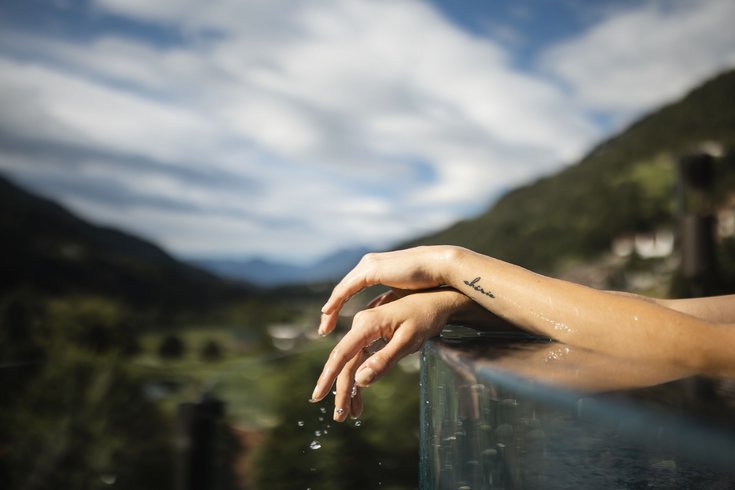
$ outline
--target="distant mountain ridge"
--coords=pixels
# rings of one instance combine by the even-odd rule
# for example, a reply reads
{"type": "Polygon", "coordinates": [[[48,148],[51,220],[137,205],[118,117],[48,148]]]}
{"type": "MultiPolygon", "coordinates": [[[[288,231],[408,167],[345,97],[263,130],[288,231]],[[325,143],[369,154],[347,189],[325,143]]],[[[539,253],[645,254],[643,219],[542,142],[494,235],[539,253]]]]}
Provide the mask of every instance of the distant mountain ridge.
{"type": "Polygon", "coordinates": [[[735,93],[735,69],[724,73],[706,82],[683,98],[640,119],[625,130],[601,143],[578,162],[557,173],[511,191],[502,197],[483,214],[473,219],[459,222],[443,230],[400,244],[397,248],[423,244],[456,244],[542,272],[552,273],[571,261],[595,257],[609,249],[612,240],[621,234],[650,229],[673,223],[676,217],[674,189],[676,179],[675,158],[694,150],[705,142],[716,142],[725,149],[725,157],[718,162],[718,197],[735,189],[733,178],[735,171],[735,105],[732,101],[735,93]]]}
{"type": "Polygon", "coordinates": [[[250,293],[252,286],[225,281],[202,270],[176,260],[159,247],[125,232],[92,224],[78,217],[57,203],[27,191],[0,175],[0,262],[0,295],[24,288],[51,295],[88,294],[115,297],[133,305],[167,309],[208,307],[250,293]]]}
{"type": "Polygon", "coordinates": [[[220,259],[193,259],[191,263],[222,277],[239,280],[243,280],[258,286],[266,287],[334,281],[338,279],[352,268],[369,249],[362,247],[357,247],[339,250],[324,257],[310,264],[302,265],[297,265],[257,258],[246,260],[220,259]]]}

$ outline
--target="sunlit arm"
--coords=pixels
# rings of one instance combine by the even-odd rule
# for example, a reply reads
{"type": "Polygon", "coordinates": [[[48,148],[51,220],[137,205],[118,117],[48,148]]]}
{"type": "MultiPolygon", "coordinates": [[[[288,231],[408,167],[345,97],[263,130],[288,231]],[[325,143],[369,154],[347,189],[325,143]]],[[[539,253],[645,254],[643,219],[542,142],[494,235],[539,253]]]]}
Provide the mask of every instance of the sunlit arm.
{"type": "Polygon", "coordinates": [[[601,291],[572,283],[539,275],[519,267],[463,249],[449,248],[443,252],[451,266],[446,267],[446,281],[489,310],[524,329],[574,345],[618,356],[668,362],[701,372],[735,372],[735,331],[732,327],[735,296],[714,298],[704,300],[652,301],[636,296],[601,291]]]}
{"type": "Polygon", "coordinates": [[[434,246],[366,256],[335,288],[324,308],[323,331],[330,331],[335,321],[334,315],[350,296],[370,285],[379,284],[406,289],[420,289],[442,285],[448,285],[463,293],[490,312],[526,330],[574,345],[618,356],[668,362],[702,372],[735,373],[735,305],[735,295],[701,300],[655,301],[631,295],[602,291],[537,274],[520,267],[458,247],[434,246]]]}

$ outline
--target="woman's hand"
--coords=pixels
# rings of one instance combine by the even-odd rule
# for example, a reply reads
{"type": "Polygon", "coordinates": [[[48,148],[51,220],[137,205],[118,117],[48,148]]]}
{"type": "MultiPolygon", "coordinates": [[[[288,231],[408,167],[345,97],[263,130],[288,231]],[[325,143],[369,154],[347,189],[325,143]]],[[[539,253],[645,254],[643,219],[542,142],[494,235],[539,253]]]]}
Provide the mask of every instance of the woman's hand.
{"type": "Polygon", "coordinates": [[[333,330],[340,310],[347,300],[367,287],[380,284],[399,290],[423,290],[447,284],[446,272],[450,263],[456,256],[460,248],[451,246],[425,246],[392,252],[367,254],[335,287],[330,297],[322,309],[322,317],[318,332],[324,336],[333,330]]]}
{"type": "Polygon", "coordinates": [[[312,396],[312,402],[325,398],[336,379],[336,388],[334,420],[343,421],[349,416],[358,417],[362,410],[362,400],[358,389],[369,385],[381,377],[402,358],[418,350],[428,338],[438,335],[451,316],[471,303],[466,296],[452,289],[442,288],[410,294],[400,290],[387,293],[377,298],[374,302],[377,306],[359,312],[355,315],[351,329],[332,351],[322,371],[312,396]],[[372,352],[376,344],[382,344],[380,350],[372,352]]]}

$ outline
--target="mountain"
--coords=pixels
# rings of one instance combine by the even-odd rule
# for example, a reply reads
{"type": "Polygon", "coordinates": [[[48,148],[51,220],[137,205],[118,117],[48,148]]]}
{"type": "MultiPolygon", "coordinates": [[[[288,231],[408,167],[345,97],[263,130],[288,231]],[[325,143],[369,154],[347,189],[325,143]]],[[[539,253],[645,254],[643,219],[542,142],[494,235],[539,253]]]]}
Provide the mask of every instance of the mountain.
{"type": "Polygon", "coordinates": [[[551,273],[574,261],[594,258],[609,250],[613,239],[627,233],[649,230],[674,223],[677,213],[675,190],[677,180],[676,159],[698,149],[704,142],[715,142],[725,148],[726,156],[716,162],[717,199],[735,189],[735,152],[735,106],[732,102],[735,91],[735,71],[728,71],[701,85],[682,99],[642,118],[617,135],[603,142],[578,162],[557,173],[509,192],[478,217],[457,223],[448,228],[403,244],[400,248],[421,244],[456,244],[542,272],[551,273]]]}
{"type": "Polygon", "coordinates": [[[357,247],[340,250],[326,256],[310,264],[300,265],[271,261],[258,258],[246,260],[208,259],[194,259],[192,263],[217,275],[226,278],[246,281],[249,283],[264,287],[271,287],[295,284],[302,284],[333,281],[338,279],[351,269],[368,250],[367,248],[357,247]]]}
{"type": "Polygon", "coordinates": [[[114,297],[135,306],[163,309],[190,309],[211,307],[250,293],[252,287],[222,280],[202,270],[176,260],[156,245],[121,231],[92,224],[81,219],[57,203],[27,191],[5,178],[0,176],[0,259],[0,296],[23,288],[49,295],[90,294],[114,297]]]}

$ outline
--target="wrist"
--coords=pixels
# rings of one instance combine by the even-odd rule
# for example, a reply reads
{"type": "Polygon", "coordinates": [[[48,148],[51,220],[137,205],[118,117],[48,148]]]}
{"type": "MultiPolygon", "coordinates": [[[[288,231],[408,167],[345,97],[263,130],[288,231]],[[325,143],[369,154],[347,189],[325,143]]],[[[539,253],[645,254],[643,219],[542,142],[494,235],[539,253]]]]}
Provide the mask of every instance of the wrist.
{"type": "Polygon", "coordinates": [[[471,310],[474,303],[470,298],[453,288],[447,286],[434,289],[431,293],[434,297],[435,311],[434,316],[445,323],[457,321],[467,316],[467,312],[471,310]]]}
{"type": "Polygon", "coordinates": [[[442,285],[450,286],[456,289],[458,289],[453,272],[457,265],[463,263],[466,259],[469,250],[458,246],[448,245],[436,246],[436,256],[434,262],[438,267],[437,276],[437,282],[442,285]]]}

